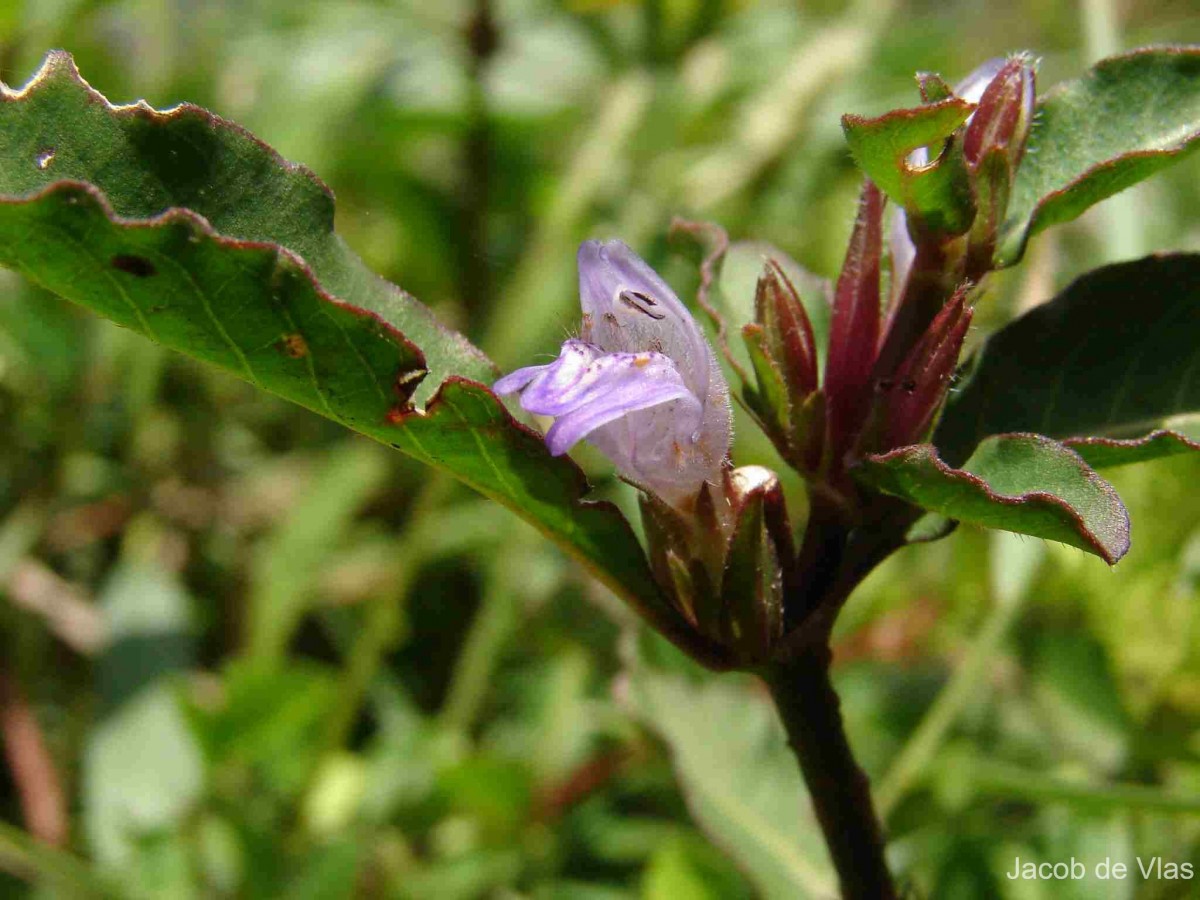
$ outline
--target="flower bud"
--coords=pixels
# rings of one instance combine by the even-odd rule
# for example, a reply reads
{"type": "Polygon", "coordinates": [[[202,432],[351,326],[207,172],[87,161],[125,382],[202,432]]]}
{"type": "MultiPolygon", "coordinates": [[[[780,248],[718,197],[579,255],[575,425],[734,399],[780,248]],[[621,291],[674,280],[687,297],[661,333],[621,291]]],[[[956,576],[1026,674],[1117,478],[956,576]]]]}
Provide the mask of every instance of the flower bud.
{"type": "Polygon", "coordinates": [[[1020,55],[1008,60],[984,91],[964,135],[963,152],[970,176],[977,210],[970,234],[970,271],[977,275],[990,270],[997,237],[1007,211],[1008,201],[1025,148],[1033,119],[1035,99],[1035,78],[1033,64],[1027,56],[1020,55]]]}
{"type": "Polygon", "coordinates": [[[963,153],[968,166],[973,171],[978,170],[987,154],[998,151],[1004,154],[1010,173],[1014,174],[1023,154],[1033,118],[1035,98],[1035,76],[1032,61],[1024,54],[1009,59],[987,86],[969,123],[963,141],[963,153]]]}
{"type": "Polygon", "coordinates": [[[726,492],[733,511],[733,524],[721,580],[722,629],[725,640],[744,664],[752,665],[766,661],[776,641],[782,636],[784,627],[784,573],[792,563],[794,551],[782,490],[776,474],[760,466],[745,466],[732,471],[727,479],[726,492]]]}
{"type": "Polygon", "coordinates": [[[758,465],[726,470],[721,487],[703,491],[700,506],[711,501],[710,515],[682,516],[678,510],[647,494],[640,499],[653,572],[677,610],[704,638],[724,648],[737,665],[752,667],[766,660],[784,628],[783,598],[785,575],[794,561],[794,548],[782,490],[776,474],[758,465]]]}
{"type": "Polygon", "coordinates": [[[878,385],[873,420],[875,424],[870,440],[874,450],[885,450],[920,442],[930,430],[947,394],[974,311],[965,304],[970,285],[965,283],[944,306],[898,368],[894,377],[878,385]]]}
{"type": "Polygon", "coordinates": [[[866,181],[861,196],[858,214],[835,291],[824,383],[829,451],[836,465],[853,445],[863,426],[871,403],[870,383],[879,350],[880,318],[880,268],[882,245],[883,194],[872,182],[866,181]]]}
{"type": "Polygon", "coordinates": [[[778,262],[769,258],[757,283],[755,302],[755,321],[763,328],[768,348],[781,369],[791,395],[797,398],[805,397],[817,388],[817,353],[813,330],[799,293],[778,262]]]}
{"type": "Polygon", "coordinates": [[[824,429],[823,415],[816,420],[805,412],[813,406],[810,401],[817,389],[817,353],[813,329],[797,289],[777,261],[767,258],[757,284],[755,302],[755,321],[743,327],[742,334],[756,375],[757,391],[747,394],[747,403],[783,457],[802,470],[815,468],[814,457],[819,461],[824,429]]]}

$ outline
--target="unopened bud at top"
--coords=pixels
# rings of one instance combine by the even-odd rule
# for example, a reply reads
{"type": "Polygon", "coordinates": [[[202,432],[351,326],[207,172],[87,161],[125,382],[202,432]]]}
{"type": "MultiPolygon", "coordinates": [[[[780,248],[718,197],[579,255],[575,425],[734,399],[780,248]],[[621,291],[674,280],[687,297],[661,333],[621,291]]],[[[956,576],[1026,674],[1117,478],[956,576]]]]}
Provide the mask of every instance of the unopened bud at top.
{"type": "Polygon", "coordinates": [[[1021,159],[1033,118],[1035,99],[1035,78],[1033,61],[1023,53],[1008,60],[985,88],[967,128],[963,143],[963,154],[970,169],[977,169],[989,153],[999,150],[1005,154],[1010,170],[1014,172],[1021,159]]]}

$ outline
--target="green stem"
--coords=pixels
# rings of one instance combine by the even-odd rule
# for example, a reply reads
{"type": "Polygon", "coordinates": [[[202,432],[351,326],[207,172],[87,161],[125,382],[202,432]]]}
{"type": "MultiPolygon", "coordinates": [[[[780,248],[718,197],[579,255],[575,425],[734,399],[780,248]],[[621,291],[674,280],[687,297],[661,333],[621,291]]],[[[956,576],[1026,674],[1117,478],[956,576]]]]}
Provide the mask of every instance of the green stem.
{"type": "Polygon", "coordinates": [[[105,883],[86,863],[71,854],[37,842],[24,832],[0,820],[0,869],[29,882],[50,884],[62,892],[55,896],[97,898],[118,898],[124,896],[105,883]]]}
{"type": "Polygon", "coordinates": [[[440,715],[441,722],[450,729],[464,734],[469,733],[486,696],[495,666],[500,654],[516,626],[518,594],[494,577],[472,622],[465,644],[456,663],[449,691],[440,715]]]}
{"type": "Polygon", "coordinates": [[[977,793],[1007,799],[1019,799],[1037,803],[1060,802],[1098,810],[1122,810],[1137,809],[1158,812],[1192,815],[1200,814],[1200,799],[1168,793],[1156,787],[1133,784],[1102,785],[1064,780],[1022,767],[983,758],[972,758],[970,766],[972,786],[977,793]]]}
{"type": "Polygon", "coordinates": [[[339,700],[328,721],[325,730],[324,753],[335,752],[344,745],[365,698],[386,654],[396,642],[401,624],[400,607],[409,586],[411,568],[407,564],[401,574],[386,593],[374,599],[367,607],[359,635],[352,648],[340,681],[338,694],[339,700]]]}
{"type": "Polygon", "coordinates": [[[885,860],[883,835],[872,804],[868,779],[855,761],[846,736],[840,712],[840,703],[829,677],[830,652],[827,644],[819,644],[784,662],[771,663],[763,673],[778,708],[793,751],[798,760],[839,879],[843,900],[894,900],[897,896],[885,860]]]}
{"type": "MultiPolygon", "coordinates": [[[[1109,199],[1098,211],[1100,230],[1107,258],[1112,260],[1137,258],[1148,253],[1142,223],[1145,216],[1144,191],[1135,186],[1109,199]]],[[[1084,51],[1090,64],[1121,51],[1120,18],[1114,0],[1081,0],[1080,7],[1081,24],[1084,40],[1084,51]]]]}
{"type": "Polygon", "coordinates": [[[423,482],[413,500],[407,521],[396,542],[396,556],[403,561],[388,589],[371,601],[365,610],[364,620],[348,656],[340,681],[338,693],[340,701],[325,727],[324,753],[335,752],[343,746],[371,685],[383,664],[384,658],[400,636],[402,619],[400,609],[424,552],[422,545],[423,528],[430,512],[438,506],[452,485],[451,481],[442,473],[435,473],[423,482]]]}
{"type": "Polygon", "coordinates": [[[477,0],[468,21],[465,35],[469,59],[469,84],[467,104],[467,128],[463,149],[461,234],[460,245],[460,287],[464,306],[472,315],[491,300],[491,277],[489,254],[488,213],[491,200],[492,136],[485,79],[491,61],[498,47],[499,35],[490,0],[477,0]]]}
{"type": "Polygon", "coordinates": [[[928,768],[963,709],[978,697],[979,688],[986,676],[989,666],[1005,636],[1024,605],[1023,594],[1006,602],[997,603],[967,653],[966,658],[940,693],[901,752],[880,782],[875,796],[880,815],[886,820],[920,777],[928,768]]]}

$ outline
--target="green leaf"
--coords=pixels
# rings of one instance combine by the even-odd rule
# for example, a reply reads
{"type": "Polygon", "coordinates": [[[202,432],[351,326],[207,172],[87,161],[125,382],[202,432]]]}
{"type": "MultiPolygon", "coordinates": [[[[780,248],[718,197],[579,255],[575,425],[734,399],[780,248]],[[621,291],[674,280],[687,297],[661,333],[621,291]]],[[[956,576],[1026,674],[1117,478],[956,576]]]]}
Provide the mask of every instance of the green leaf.
{"type": "Polygon", "coordinates": [[[289,797],[302,791],[321,754],[321,728],[339,702],[337,683],[329,668],[310,661],[291,661],[287,667],[268,666],[240,657],[224,667],[221,673],[223,703],[213,708],[198,706],[191,711],[208,756],[219,767],[239,766],[251,772],[268,792],[289,797]]]}
{"type": "Polygon", "coordinates": [[[843,130],[856,163],[892,200],[902,206],[917,223],[931,231],[959,235],[971,226],[974,210],[966,169],[958,147],[942,145],[971,114],[975,105],[954,97],[916,108],[895,110],[874,119],[847,114],[842,120],[843,130]],[[909,161],[910,154],[920,148],[929,148],[930,163],[914,167],[909,161]]]}
{"type": "Polygon", "coordinates": [[[1077,453],[1093,468],[1115,467],[1200,450],[1200,443],[1174,431],[1159,429],[1139,438],[1126,439],[1097,437],[1069,439],[1062,442],[1077,453]]]}
{"type": "Polygon", "coordinates": [[[688,845],[682,837],[676,837],[663,843],[655,852],[647,865],[642,878],[641,900],[717,900],[717,895],[689,854],[688,845]]]}
{"type": "Polygon", "coordinates": [[[692,814],[712,839],[738,862],[766,900],[799,900],[835,896],[835,881],[798,769],[768,697],[747,678],[727,675],[695,681],[685,672],[638,660],[631,670],[631,699],[640,717],[668,743],[692,814]]]}
{"type": "Polygon", "coordinates": [[[1094,553],[1112,565],[1125,554],[1129,546],[1129,520],[1125,509],[1113,488],[1086,465],[1075,452],[1048,438],[1031,434],[996,435],[985,440],[959,470],[942,462],[935,448],[928,444],[902,448],[866,458],[854,471],[864,483],[956,521],[1058,541],[1094,553]]]}
{"type": "Polygon", "coordinates": [[[189,727],[169,678],[191,660],[187,636],[188,598],[170,574],[143,564],[122,563],[110,578],[100,597],[110,642],[96,665],[100,691],[105,706],[103,719],[88,733],[83,762],[84,825],[94,854],[103,862],[116,865],[130,860],[138,837],[176,825],[200,797],[204,778],[204,762],[199,745],[189,727]]]}
{"type": "Polygon", "coordinates": [[[1029,237],[1052,225],[1072,220],[1089,207],[1175,163],[1200,143],[1200,47],[1146,48],[1099,62],[1081,78],[1060,85],[1040,100],[1024,158],[1017,175],[997,253],[998,265],[1011,265],[1019,260],[1029,237]]]}
{"type": "Polygon", "coordinates": [[[290,889],[284,895],[287,900],[347,900],[360,895],[357,883],[359,870],[364,852],[363,842],[352,836],[346,836],[308,854],[302,867],[293,879],[290,889]]]}
{"type": "Polygon", "coordinates": [[[946,462],[956,466],[988,435],[1010,432],[1036,432],[1064,441],[1094,466],[1118,465],[1196,449],[1199,445],[1183,436],[1159,432],[1158,425],[1200,411],[1200,255],[1170,255],[1107,266],[1079,278],[1055,299],[1032,310],[990,337],[977,356],[967,385],[953,393],[933,440],[946,462]]]}
{"type": "MultiPolygon", "coordinates": [[[[496,374],[490,362],[461,336],[440,326],[426,307],[371,273],[333,231],[334,207],[330,191],[306,169],[286,162],[254,136],[198,107],[184,104],[162,113],[142,104],[114,108],[82,80],[67,53],[55,52],[25,89],[0,95],[0,261],[51,290],[167,346],[201,359],[446,471],[531,521],[674,639],[687,645],[690,633],[656,590],[640,543],[614,505],[581,500],[588,487],[581,471],[569,458],[551,458],[539,435],[517,423],[485,385],[496,374]]],[[[712,648],[692,647],[703,658],[712,648]]]]}

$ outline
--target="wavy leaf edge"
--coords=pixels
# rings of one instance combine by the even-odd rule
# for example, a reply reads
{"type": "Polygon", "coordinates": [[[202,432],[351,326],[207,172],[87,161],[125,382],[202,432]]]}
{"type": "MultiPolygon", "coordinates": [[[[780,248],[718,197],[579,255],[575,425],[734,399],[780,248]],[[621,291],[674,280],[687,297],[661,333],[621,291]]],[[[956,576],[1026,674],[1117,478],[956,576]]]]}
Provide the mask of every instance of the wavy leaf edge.
{"type": "Polygon", "coordinates": [[[1122,539],[1109,547],[1088,528],[1082,515],[1065,500],[1047,491],[1028,491],[1018,495],[1009,495],[996,492],[983,477],[959,468],[954,468],[942,460],[936,447],[931,444],[910,445],[866,457],[864,463],[886,465],[898,461],[927,462],[947,479],[975,488],[986,500],[1005,506],[1037,506],[1065,516],[1085,543],[1090,545],[1094,553],[1110,565],[1115,565],[1128,551],[1130,546],[1128,514],[1114,488],[1093,470],[1078,452],[1058,441],[1033,433],[1015,432],[991,436],[987,439],[1028,439],[1044,445],[1052,445],[1066,450],[1077,460],[1081,474],[1119,508],[1123,518],[1122,539]]]}
{"type": "MultiPolygon", "coordinates": [[[[1200,451],[1200,443],[1175,430],[1159,428],[1139,437],[1125,438],[1102,436],[1064,438],[1061,443],[1079,454],[1089,466],[1094,468],[1119,466],[1192,452],[1200,451]],[[1110,459],[1107,455],[1103,457],[1103,461],[1094,461],[1089,454],[1093,449],[1104,454],[1121,454],[1121,458],[1110,459]]],[[[1096,460],[1102,459],[1097,453],[1096,460]]]]}
{"type": "MultiPolygon", "coordinates": [[[[1182,157],[1200,148],[1200,128],[1180,135],[1168,148],[1135,150],[1093,164],[1067,184],[1040,197],[1030,209],[1023,222],[1013,219],[1004,223],[997,251],[997,264],[1003,268],[1020,263],[1030,239],[1046,227],[1072,221],[1080,212],[1062,219],[1051,217],[1045,222],[1046,209],[1053,211],[1056,203],[1087,182],[1103,177],[1107,173],[1118,173],[1113,182],[1120,185],[1095,202],[1100,202],[1140,182],[1142,178],[1135,177],[1127,183],[1120,184],[1119,173],[1123,166],[1136,160],[1149,159],[1169,160],[1176,157],[1182,157]]],[[[1200,57],[1200,45],[1150,45],[1107,57],[1097,62],[1077,78],[1058,83],[1037,101],[1039,106],[1074,88],[1084,79],[1096,76],[1108,67],[1141,57],[1159,54],[1200,57]]]]}
{"type": "MultiPolygon", "coordinates": [[[[321,229],[334,233],[334,209],[336,198],[331,188],[310,167],[286,158],[268,143],[243,126],[194,103],[184,101],[164,109],[156,109],[144,99],[124,104],[115,104],[85,79],[68,50],[55,49],[48,52],[36,72],[20,88],[12,88],[0,80],[0,103],[23,101],[54,76],[64,75],[84,90],[89,98],[115,117],[143,116],[164,125],[178,119],[195,117],[215,128],[230,132],[249,142],[289,175],[306,180],[326,198],[329,205],[327,221],[321,223],[321,229]]],[[[37,192],[25,196],[0,195],[0,202],[16,202],[36,199],[39,194],[62,184],[84,185],[104,199],[105,208],[114,224],[124,225],[155,221],[171,212],[184,212],[203,223],[206,235],[257,249],[274,248],[284,251],[296,261],[321,295],[346,308],[351,308],[379,319],[388,329],[399,335],[424,358],[424,354],[397,329],[372,312],[338,300],[324,289],[312,269],[298,254],[281,244],[226,237],[219,232],[199,213],[183,207],[172,207],[148,219],[124,219],[117,215],[101,190],[85,182],[64,178],[37,192]]],[[[498,375],[499,371],[493,362],[462,334],[444,325],[431,310],[398,285],[368,269],[377,283],[391,293],[411,300],[433,328],[454,342],[459,351],[485,365],[498,375]]]]}

